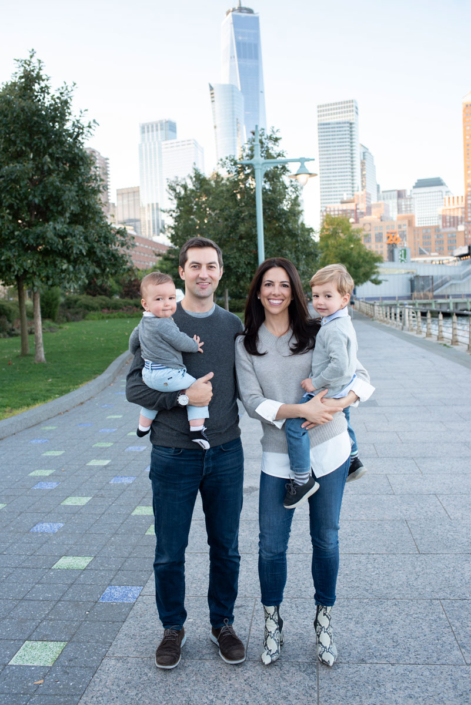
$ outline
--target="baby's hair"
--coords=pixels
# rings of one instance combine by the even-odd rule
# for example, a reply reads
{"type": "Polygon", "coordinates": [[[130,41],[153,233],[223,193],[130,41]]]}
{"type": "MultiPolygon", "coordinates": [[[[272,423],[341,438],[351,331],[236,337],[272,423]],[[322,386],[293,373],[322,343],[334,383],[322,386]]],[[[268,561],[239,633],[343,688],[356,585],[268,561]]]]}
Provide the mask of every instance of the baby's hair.
{"type": "Polygon", "coordinates": [[[160,285],[168,283],[173,283],[173,280],[171,276],[161,272],[155,271],[146,275],[142,280],[140,285],[140,289],[141,297],[144,298],[145,294],[146,287],[150,285],[160,285]]]}
{"type": "Polygon", "coordinates": [[[334,283],[340,295],[343,296],[347,294],[351,294],[354,288],[354,281],[344,265],[340,264],[331,264],[317,271],[311,279],[310,284],[311,287],[324,284],[330,282],[334,283]]]}

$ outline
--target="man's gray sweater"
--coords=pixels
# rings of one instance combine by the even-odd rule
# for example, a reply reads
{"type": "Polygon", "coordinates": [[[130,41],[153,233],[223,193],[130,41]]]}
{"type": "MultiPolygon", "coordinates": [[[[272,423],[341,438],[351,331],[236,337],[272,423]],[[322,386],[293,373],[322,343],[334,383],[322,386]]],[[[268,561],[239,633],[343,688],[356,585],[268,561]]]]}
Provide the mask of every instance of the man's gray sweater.
{"type": "Polygon", "coordinates": [[[316,338],[315,348],[313,353],[311,375],[312,382],[317,392],[328,389],[327,397],[332,397],[337,394],[351,381],[357,367],[357,355],[358,347],[356,335],[350,316],[343,316],[331,320],[321,326],[316,338]]]}
{"type": "Polygon", "coordinates": [[[143,359],[174,369],[181,369],[185,367],[182,356],[182,352],[193,353],[198,353],[198,343],[180,330],[172,318],[160,318],[144,314],[139,324],[131,334],[129,345],[131,352],[135,353],[140,344],[143,359]]]}
{"type": "MultiPolygon", "coordinates": [[[[204,354],[183,353],[183,361],[189,373],[197,379],[212,371],[215,375],[211,381],[213,388],[213,396],[209,406],[210,416],[206,421],[207,431],[212,447],[222,445],[240,437],[238,422],[237,389],[235,373],[235,335],[243,329],[239,318],[216,305],[211,316],[203,318],[191,316],[178,304],[174,319],[179,329],[191,337],[196,334],[204,341],[204,354]]],[[[151,389],[142,381],[142,369],[144,362],[139,348],[135,353],[127,379],[126,393],[128,401],[160,412],[151,426],[151,444],[174,448],[195,450],[195,443],[191,441],[186,409],[177,403],[178,392],[159,392],[151,389]]]]}

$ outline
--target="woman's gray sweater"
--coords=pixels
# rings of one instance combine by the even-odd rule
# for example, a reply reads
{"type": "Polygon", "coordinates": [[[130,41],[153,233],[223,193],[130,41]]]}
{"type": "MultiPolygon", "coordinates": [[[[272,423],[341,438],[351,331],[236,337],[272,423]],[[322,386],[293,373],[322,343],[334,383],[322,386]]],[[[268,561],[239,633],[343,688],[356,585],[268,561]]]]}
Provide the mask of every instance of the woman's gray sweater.
{"type": "MultiPolygon", "coordinates": [[[[262,356],[252,356],[245,350],[243,335],[236,338],[236,370],[240,397],[250,417],[261,421],[263,432],[261,443],[264,451],[287,454],[288,448],[284,431],[258,414],[256,410],[265,400],[273,400],[287,404],[299,403],[304,393],[300,382],[310,376],[313,350],[294,356],[290,350],[292,344],[291,331],[280,337],[273,335],[263,324],[259,330],[258,343],[258,351],[267,353],[262,356]]],[[[322,444],[347,430],[347,423],[343,413],[336,413],[330,423],[317,426],[309,431],[311,447],[322,444]]],[[[369,375],[359,362],[355,374],[369,383],[369,375]]]]}

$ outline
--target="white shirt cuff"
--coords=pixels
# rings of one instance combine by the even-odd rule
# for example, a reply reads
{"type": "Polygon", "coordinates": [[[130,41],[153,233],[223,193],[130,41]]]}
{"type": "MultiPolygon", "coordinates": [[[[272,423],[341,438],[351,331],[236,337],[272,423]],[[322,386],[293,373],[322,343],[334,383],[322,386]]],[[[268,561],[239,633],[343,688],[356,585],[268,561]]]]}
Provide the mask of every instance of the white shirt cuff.
{"type": "MultiPolygon", "coordinates": [[[[357,377],[353,382],[351,386],[351,390],[359,397],[359,401],[363,402],[368,400],[376,389],[369,383],[357,377]]],[[[358,401],[351,405],[357,407],[358,405],[358,401]]]]}
{"type": "Polygon", "coordinates": [[[285,421],[284,419],[276,420],[276,416],[280,407],[284,404],[284,403],[269,399],[265,399],[255,410],[257,414],[258,414],[267,421],[278,427],[280,430],[283,426],[285,421]]]}

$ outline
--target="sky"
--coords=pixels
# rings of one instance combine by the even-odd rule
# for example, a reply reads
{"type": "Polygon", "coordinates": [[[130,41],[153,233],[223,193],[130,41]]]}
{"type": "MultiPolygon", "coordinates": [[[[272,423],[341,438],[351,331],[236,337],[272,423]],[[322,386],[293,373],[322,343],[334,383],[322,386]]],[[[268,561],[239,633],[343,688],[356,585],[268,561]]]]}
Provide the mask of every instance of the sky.
{"type": "MultiPolygon", "coordinates": [[[[383,189],[410,189],[418,178],[442,177],[455,195],[463,194],[463,165],[461,100],[471,89],[471,0],[332,0],[321,3],[314,0],[247,0],[247,5],[260,14],[267,116],[268,125],[279,130],[287,157],[317,157],[317,104],[355,98],[359,106],[360,140],[374,155],[378,181],[383,189]]],[[[111,199],[116,201],[116,189],[138,185],[138,123],[167,118],[177,121],[178,139],[194,138],[204,147],[206,172],[215,166],[216,158],[208,83],[220,81],[220,28],[226,12],[237,0],[132,0],[66,0],[0,0],[0,85],[9,80],[15,69],[14,59],[25,58],[34,47],[54,86],[75,83],[74,105],[77,112],[83,110],[99,124],[89,144],[110,159],[111,199]]],[[[318,227],[319,179],[310,179],[303,192],[306,223],[318,227]]]]}

